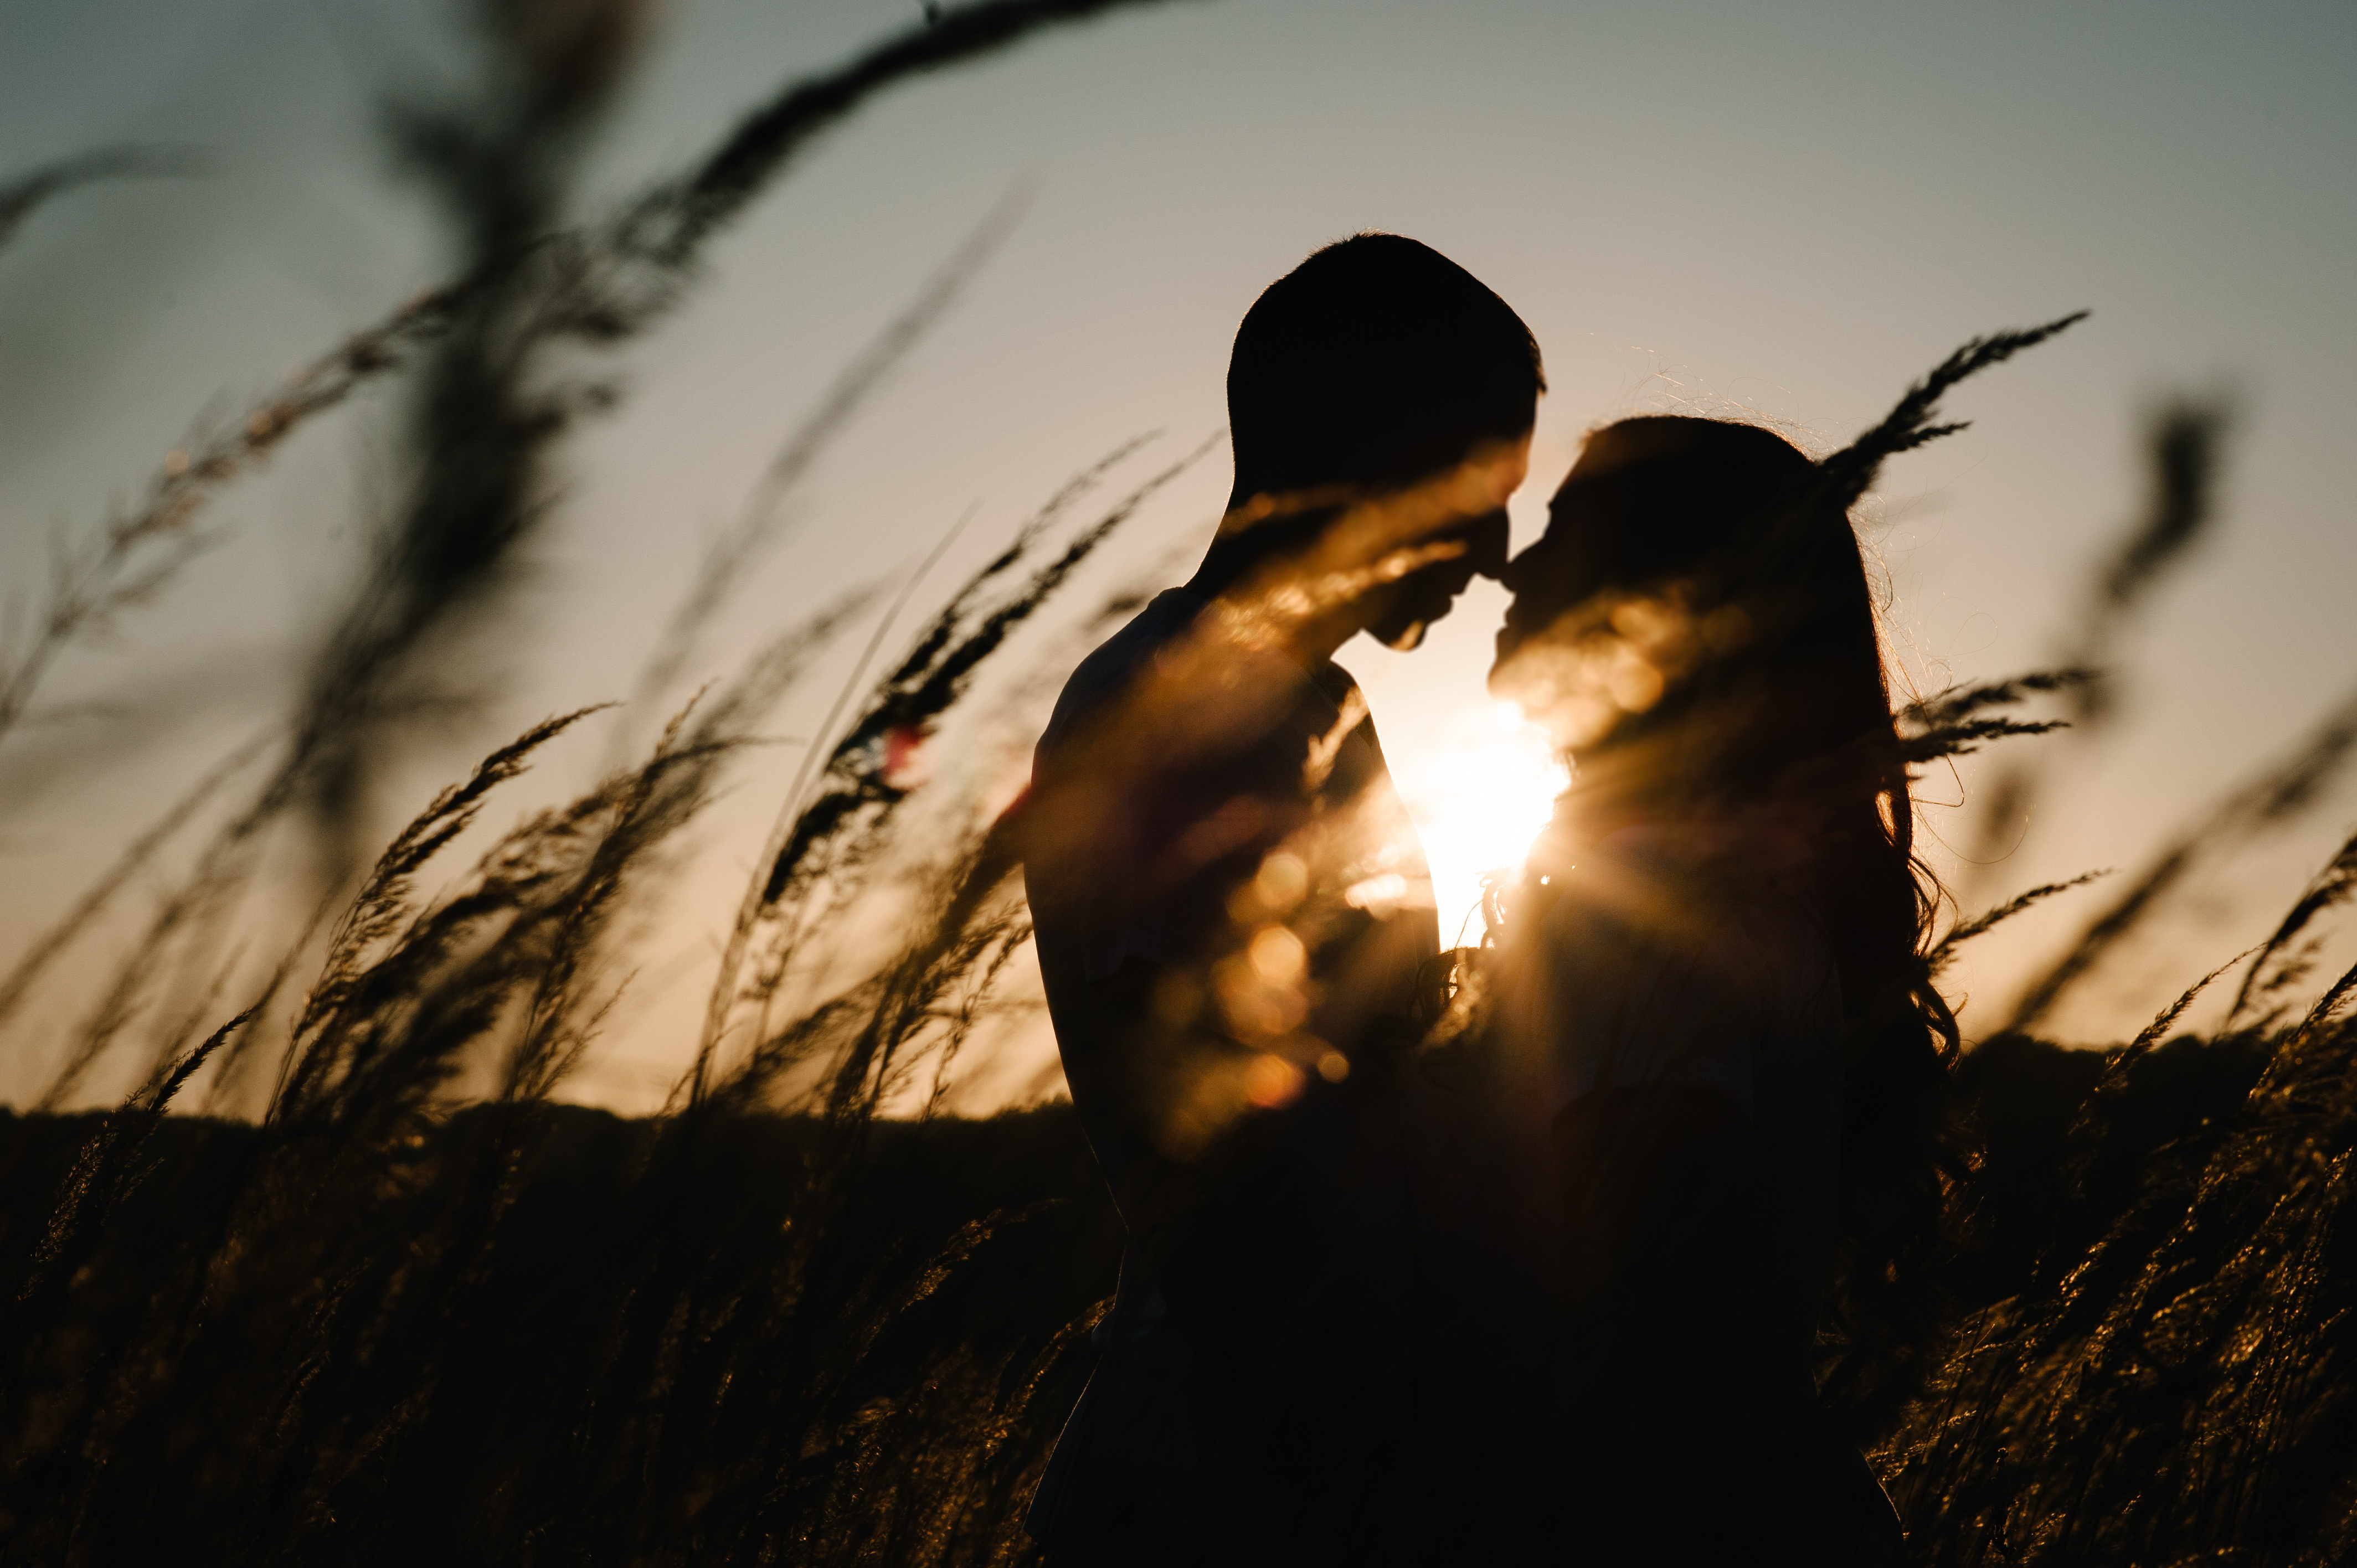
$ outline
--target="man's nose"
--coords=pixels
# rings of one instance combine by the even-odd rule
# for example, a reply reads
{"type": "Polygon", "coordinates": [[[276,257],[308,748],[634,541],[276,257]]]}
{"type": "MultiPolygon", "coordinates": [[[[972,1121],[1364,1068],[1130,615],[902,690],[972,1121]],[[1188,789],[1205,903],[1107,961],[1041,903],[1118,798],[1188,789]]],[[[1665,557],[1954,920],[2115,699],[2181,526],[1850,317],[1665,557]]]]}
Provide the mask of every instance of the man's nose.
{"type": "Polygon", "coordinates": [[[1509,525],[1506,511],[1501,508],[1477,520],[1467,532],[1467,558],[1476,575],[1503,581],[1509,569],[1509,525]]]}

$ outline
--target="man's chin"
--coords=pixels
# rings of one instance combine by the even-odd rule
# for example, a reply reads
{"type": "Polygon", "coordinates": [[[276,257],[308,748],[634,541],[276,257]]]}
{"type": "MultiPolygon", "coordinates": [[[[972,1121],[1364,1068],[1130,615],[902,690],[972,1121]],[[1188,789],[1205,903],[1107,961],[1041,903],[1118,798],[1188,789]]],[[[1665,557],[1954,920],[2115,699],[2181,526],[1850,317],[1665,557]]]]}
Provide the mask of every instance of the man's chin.
{"type": "Polygon", "coordinates": [[[1456,595],[1430,593],[1418,596],[1411,602],[1395,606],[1390,612],[1366,628],[1369,637],[1395,651],[1410,651],[1421,645],[1430,628],[1455,608],[1456,595]]]}

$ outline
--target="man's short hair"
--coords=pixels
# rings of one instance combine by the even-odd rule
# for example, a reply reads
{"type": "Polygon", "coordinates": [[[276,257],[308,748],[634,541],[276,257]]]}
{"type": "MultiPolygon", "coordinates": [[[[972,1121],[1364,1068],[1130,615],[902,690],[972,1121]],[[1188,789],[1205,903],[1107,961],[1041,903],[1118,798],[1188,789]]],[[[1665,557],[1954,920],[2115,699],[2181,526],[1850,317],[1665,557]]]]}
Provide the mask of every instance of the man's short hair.
{"type": "Polygon", "coordinates": [[[1483,440],[1517,438],[1531,427],[1534,398],[1545,388],[1539,349],[1528,327],[1492,290],[1432,248],[1399,235],[1368,232],[1323,247],[1266,289],[1244,317],[1233,346],[1227,385],[1239,506],[1254,496],[1336,485],[1383,487],[1406,484],[1455,465],[1483,440]]]}

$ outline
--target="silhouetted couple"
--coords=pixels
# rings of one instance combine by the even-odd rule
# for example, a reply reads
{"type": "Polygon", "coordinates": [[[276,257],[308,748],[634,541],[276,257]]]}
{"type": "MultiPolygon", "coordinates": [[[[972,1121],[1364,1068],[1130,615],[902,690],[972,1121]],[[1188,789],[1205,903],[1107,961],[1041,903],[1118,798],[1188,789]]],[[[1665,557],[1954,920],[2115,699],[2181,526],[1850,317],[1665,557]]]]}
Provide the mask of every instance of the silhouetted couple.
{"type": "Polygon", "coordinates": [[[1195,576],[1155,599],[1075,671],[1037,749],[1026,871],[1048,998],[1070,1088],[1129,1239],[1096,1370],[1042,1477],[1029,1523],[1052,1564],[1894,1563],[1898,1525],[1866,1465],[1820,1411],[1812,1362],[1821,1344],[1872,1334],[1878,1298],[1938,1209],[1930,1130],[1910,1109],[1949,1023],[1915,961],[1922,920],[1905,777],[1888,763],[1893,719],[1866,576],[1846,515],[1812,499],[1813,464],[1768,431],[1685,417],[1626,419],[1590,435],[1537,544],[1509,564],[1504,501],[1523,479],[1543,368],[1530,330],[1491,290],[1421,243],[1369,233],[1321,250],[1264,293],[1240,327],[1227,381],[1237,477],[1226,517],[1195,576]],[[1577,771],[1488,951],[1441,954],[1427,868],[1358,689],[1332,655],[1357,633],[1411,649],[1479,573],[1514,592],[1489,684],[1553,730],[1577,771]]]}

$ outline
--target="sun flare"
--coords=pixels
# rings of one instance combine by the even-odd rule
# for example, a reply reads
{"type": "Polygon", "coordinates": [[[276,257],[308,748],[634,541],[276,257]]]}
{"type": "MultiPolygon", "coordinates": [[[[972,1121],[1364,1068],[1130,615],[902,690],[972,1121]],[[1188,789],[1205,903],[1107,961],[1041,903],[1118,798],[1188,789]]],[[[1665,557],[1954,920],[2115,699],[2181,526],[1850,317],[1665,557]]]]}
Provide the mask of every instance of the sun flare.
{"type": "Polygon", "coordinates": [[[1440,744],[1394,766],[1394,778],[1429,860],[1444,944],[1478,939],[1482,877],[1492,871],[1519,872],[1531,843],[1548,822],[1555,797],[1566,788],[1569,774],[1544,731],[1524,719],[1522,709],[1509,702],[1486,701],[1466,709],[1451,721],[1440,744]]]}

